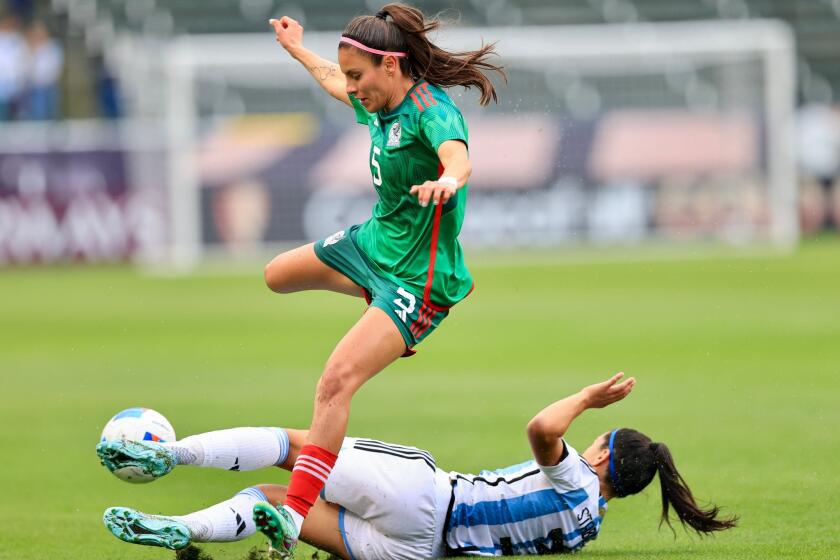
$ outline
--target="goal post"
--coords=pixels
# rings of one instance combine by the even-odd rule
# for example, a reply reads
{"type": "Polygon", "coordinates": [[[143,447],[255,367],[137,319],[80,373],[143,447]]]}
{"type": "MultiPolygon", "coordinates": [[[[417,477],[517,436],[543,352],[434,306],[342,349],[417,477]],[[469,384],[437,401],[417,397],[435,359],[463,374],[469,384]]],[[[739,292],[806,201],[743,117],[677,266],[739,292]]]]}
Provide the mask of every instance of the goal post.
{"type": "MultiPolygon", "coordinates": [[[[469,50],[493,40],[511,79],[499,87],[500,105],[479,109],[475,92],[449,90],[469,120],[474,174],[462,238],[465,244],[494,247],[538,244],[549,248],[569,244],[643,242],[653,240],[708,240],[792,248],[799,239],[794,138],[795,47],[792,31],[782,22],[754,20],[618,25],[475,28],[444,29],[435,39],[444,49],[469,50]]],[[[126,38],[117,50],[134,117],[158,120],[167,147],[165,161],[169,224],[167,253],[173,265],[189,268],[208,253],[241,254],[312,239],[368,217],[374,199],[367,168],[367,134],[342,104],[336,103],[266,34],[186,36],[154,47],[136,38],[126,38]],[[159,83],[158,93],[149,93],[149,83],[159,83]]],[[[328,58],[335,57],[338,32],[305,33],[305,46],[328,58]]]]}

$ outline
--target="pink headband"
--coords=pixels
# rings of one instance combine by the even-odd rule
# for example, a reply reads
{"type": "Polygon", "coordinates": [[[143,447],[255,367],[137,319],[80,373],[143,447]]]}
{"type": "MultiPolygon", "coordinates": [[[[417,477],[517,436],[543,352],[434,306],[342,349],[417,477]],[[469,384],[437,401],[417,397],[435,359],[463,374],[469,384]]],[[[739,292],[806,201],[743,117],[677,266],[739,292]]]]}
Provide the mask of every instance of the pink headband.
{"type": "Polygon", "coordinates": [[[406,57],[409,55],[405,52],[398,52],[384,51],[372,48],[365,45],[364,44],[345,36],[341,36],[340,43],[345,43],[370,53],[385,56],[406,57]]]}

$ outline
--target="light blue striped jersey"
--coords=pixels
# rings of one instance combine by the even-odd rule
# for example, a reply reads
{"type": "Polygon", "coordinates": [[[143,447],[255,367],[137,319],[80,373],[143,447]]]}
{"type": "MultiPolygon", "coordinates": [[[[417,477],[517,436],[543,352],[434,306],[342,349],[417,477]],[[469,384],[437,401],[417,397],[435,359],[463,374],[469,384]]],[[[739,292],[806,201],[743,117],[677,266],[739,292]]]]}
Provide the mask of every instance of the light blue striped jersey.
{"type": "Polygon", "coordinates": [[[597,536],[607,506],[599,491],[599,481],[595,472],[577,452],[566,443],[567,455],[555,466],[540,466],[533,460],[496,471],[482,471],[479,475],[449,474],[454,481],[453,502],[446,539],[446,544],[450,551],[459,554],[482,556],[499,556],[556,553],[575,551],[597,536]]]}

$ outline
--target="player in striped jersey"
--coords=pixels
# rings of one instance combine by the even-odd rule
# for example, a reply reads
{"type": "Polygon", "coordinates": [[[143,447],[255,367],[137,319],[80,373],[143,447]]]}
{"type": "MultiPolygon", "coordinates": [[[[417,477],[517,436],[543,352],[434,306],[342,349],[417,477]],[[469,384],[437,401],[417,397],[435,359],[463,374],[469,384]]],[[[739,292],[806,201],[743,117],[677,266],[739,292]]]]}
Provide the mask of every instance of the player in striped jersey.
{"type": "MultiPolygon", "coordinates": [[[[612,430],[600,436],[580,454],[563,439],[572,421],[587,409],[605,407],[626,397],[636,384],[633,377],[620,384],[621,373],[606,381],[590,386],[545,408],[530,421],[527,431],[534,458],[509,468],[469,475],[441,470],[430,453],[416,448],[366,439],[346,438],[330,478],[302,528],[302,540],[349,560],[388,560],[467,555],[494,556],[575,552],[600,534],[608,501],[641,492],[658,472],[662,496],[662,520],[670,525],[669,512],[673,508],[680,522],[701,534],[733,528],[736,518],[721,518],[718,507],[700,508],[676,468],[668,448],[631,429],[612,430]]],[[[244,471],[273,465],[292,470],[306,441],[306,431],[260,428],[237,428],[193,436],[177,442],[106,442],[97,447],[104,464],[111,470],[131,466],[161,477],[177,463],[244,471]]],[[[107,509],[104,523],[115,536],[127,542],[179,549],[191,542],[215,542],[241,540],[257,531],[249,516],[252,508],[263,502],[282,503],[288,490],[284,486],[271,484],[245,489],[229,500],[184,516],[157,516],[122,507],[107,509]]]]}
{"type": "Polygon", "coordinates": [[[477,87],[483,105],[497,98],[494,86],[483,72],[504,70],[487,62],[492,44],[471,52],[451,53],[432,44],[426,34],[439,26],[438,19],[426,20],[422,12],[404,4],[388,4],[374,16],[357,16],[347,26],[338,42],[338,65],[303,47],[303,27],[289,16],[270,21],[279,43],[310,72],[325,91],[354,110],[357,122],[367,127],[372,139],[368,159],[377,200],[370,219],[318,241],[278,255],[265,267],[266,284],[280,294],[320,288],[367,299],[369,308],[332,351],[319,380],[308,441],[293,472],[287,498],[282,508],[254,511],[282,556],[291,555],[303,521],[334,465],[346,431],[352,397],[364,383],[402,355],[407,355],[447,317],[450,308],[468,295],[474,285],[457,238],[464,218],[468,180],[471,173],[466,122],[443,88],[454,86],[477,87]]]}

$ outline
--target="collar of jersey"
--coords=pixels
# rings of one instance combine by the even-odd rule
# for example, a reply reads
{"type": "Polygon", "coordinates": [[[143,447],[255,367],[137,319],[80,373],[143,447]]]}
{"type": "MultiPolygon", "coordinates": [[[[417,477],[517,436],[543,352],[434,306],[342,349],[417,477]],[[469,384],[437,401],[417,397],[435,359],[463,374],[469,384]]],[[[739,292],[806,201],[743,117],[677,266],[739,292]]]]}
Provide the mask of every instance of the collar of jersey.
{"type": "Polygon", "coordinates": [[[401,102],[394,110],[387,112],[381,110],[377,112],[380,119],[386,119],[394,116],[403,112],[403,109],[407,106],[406,104],[410,102],[410,95],[417,87],[426,82],[426,80],[419,80],[406,92],[405,96],[401,102]]]}

